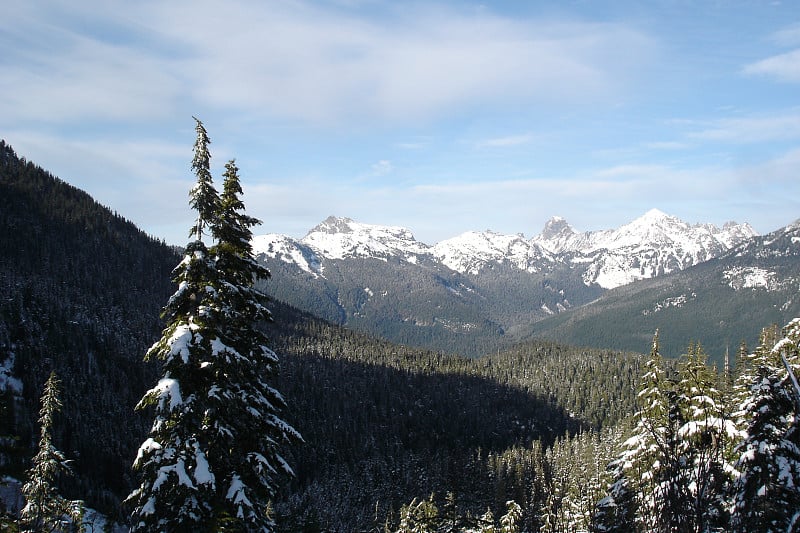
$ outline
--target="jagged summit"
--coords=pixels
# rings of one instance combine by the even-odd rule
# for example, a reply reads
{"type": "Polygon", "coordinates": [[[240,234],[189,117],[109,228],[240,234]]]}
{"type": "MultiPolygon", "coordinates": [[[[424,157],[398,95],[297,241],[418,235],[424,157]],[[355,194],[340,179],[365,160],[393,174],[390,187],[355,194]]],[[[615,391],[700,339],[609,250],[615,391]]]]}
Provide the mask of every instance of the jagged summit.
{"type": "MultiPolygon", "coordinates": [[[[429,254],[429,247],[415,239],[411,231],[403,227],[366,224],[344,217],[330,216],[313,228],[299,241],[294,241],[296,248],[305,247],[321,258],[342,259],[353,257],[387,259],[394,256],[414,261],[417,256],[429,254]]],[[[269,254],[267,242],[260,242],[257,251],[269,254]]],[[[284,248],[284,258],[294,255],[284,248]]]]}
{"type": "Polygon", "coordinates": [[[341,233],[352,233],[354,221],[352,219],[345,217],[339,217],[331,215],[309,231],[307,235],[314,233],[326,233],[330,234],[341,233]]]}
{"type": "Polygon", "coordinates": [[[565,219],[559,216],[554,216],[546,223],[540,235],[541,239],[548,240],[561,239],[569,237],[575,234],[574,230],[565,219]]]}
{"type": "Polygon", "coordinates": [[[494,264],[509,264],[521,270],[533,273],[550,268],[554,261],[548,252],[536,244],[527,240],[521,235],[506,235],[487,230],[483,232],[470,231],[453,238],[439,242],[432,250],[434,257],[453,270],[463,273],[478,274],[485,268],[494,264]]]}

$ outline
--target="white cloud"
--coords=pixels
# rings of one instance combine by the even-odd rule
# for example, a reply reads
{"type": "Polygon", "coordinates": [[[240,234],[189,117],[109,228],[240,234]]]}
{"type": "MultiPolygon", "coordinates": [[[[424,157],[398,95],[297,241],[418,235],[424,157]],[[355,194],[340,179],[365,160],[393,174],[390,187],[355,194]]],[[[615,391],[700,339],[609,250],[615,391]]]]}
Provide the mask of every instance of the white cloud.
{"type": "Polygon", "coordinates": [[[659,142],[653,142],[645,143],[644,146],[646,148],[656,150],[680,150],[688,148],[690,146],[686,143],[674,141],[661,141],[659,142]]]}
{"type": "MultiPolygon", "coordinates": [[[[749,184],[763,185],[764,184],[776,185],[782,187],[788,184],[793,184],[797,182],[798,172],[800,168],[800,146],[787,151],[779,156],[761,163],[738,170],[738,174],[742,180],[749,184]]],[[[791,193],[788,189],[784,192],[793,196],[798,193],[791,193]]],[[[800,218],[800,210],[796,215],[800,218]]]]}
{"type": "Polygon", "coordinates": [[[486,148],[499,147],[507,147],[528,144],[534,140],[534,136],[530,134],[523,134],[519,135],[514,135],[483,140],[476,143],[478,147],[486,148]]]}
{"type": "MultiPolygon", "coordinates": [[[[96,120],[111,122],[122,120],[143,121],[163,116],[173,109],[179,95],[185,91],[173,74],[172,61],[148,48],[112,41],[96,35],[88,28],[96,17],[87,14],[87,21],[79,21],[80,11],[67,15],[54,6],[21,6],[15,16],[6,17],[6,25],[0,33],[0,42],[4,51],[3,75],[0,79],[0,113],[7,122],[17,121],[55,123],[96,120]]],[[[106,22],[120,32],[118,14],[113,14],[106,22]]]]}
{"type": "Polygon", "coordinates": [[[789,47],[793,46],[800,45],[800,22],[780,29],[772,35],[772,39],[776,44],[789,47]]]}
{"type": "Polygon", "coordinates": [[[252,117],[280,117],[335,124],[356,120],[411,122],[444,116],[464,106],[503,106],[523,102],[533,105],[596,103],[617,97],[647,61],[654,46],[649,37],[622,24],[517,19],[493,14],[488,10],[462,10],[457,7],[383,4],[365,12],[310,3],[232,0],[224,8],[209,0],[120,4],[88,0],[68,7],[47,0],[13,8],[0,24],[0,43],[4,50],[3,75],[0,81],[0,117],[61,123],[75,119],[148,120],[189,109],[199,112],[206,109],[236,111],[252,117]]]}
{"type": "Polygon", "coordinates": [[[767,58],[748,65],[744,67],[743,72],[750,75],[765,75],[773,77],[781,81],[793,83],[800,83],[800,48],[792,51],[767,58]]]}
{"type": "Polygon", "coordinates": [[[739,143],[753,143],[800,138],[800,113],[796,110],[790,110],[780,115],[750,117],[723,119],[706,124],[707,128],[687,134],[690,138],[714,141],[723,141],[739,143]]]}
{"type": "Polygon", "coordinates": [[[388,174],[393,171],[393,166],[390,161],[386,160],[381,160],[371,166],[372,175],[377,177],[384,176],[388,174]]]}

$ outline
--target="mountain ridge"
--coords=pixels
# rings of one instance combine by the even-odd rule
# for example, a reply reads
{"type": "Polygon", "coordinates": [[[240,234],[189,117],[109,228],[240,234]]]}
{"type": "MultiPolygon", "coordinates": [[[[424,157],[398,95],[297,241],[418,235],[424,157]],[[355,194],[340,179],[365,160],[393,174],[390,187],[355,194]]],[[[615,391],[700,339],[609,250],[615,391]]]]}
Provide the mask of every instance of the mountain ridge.
{"type": "Polygon", "coordinates": [[[431,246],[420,241],[407,228],[360,223],[345,217],[328,217],[300,239],[274,234],[253,237],[253,249],[257,257],[283,281],[264,288],[275,297],[338,324],[383,337],[397,343],[480,356],[527,338],[532,324],[594,301],[606,291],[642,280],[679,272],[725,253],[734,244],[741,244],[756,232],[747,224],[729,223],[720,228],[712,224],[689,224],[656,209],[617,229],[577,233],[563,217],[552,217],[537,236],[528,239],[524,234],[503,234],[489,230],[466,232],[431,246]]]}
{"type": "Polygon", "coordinates": [[[553,217],[547,221],[541,233],[527,240],[522,233],[509,235],[491,231],[469,231],[431,245],[416,240],[411,231],[403,227],[360,223],[345,217],[329,216],[299,240],[283,235],[273,234],[256,236],[253,243],[255,253],[278,257],[287,262],[295,261],[304,270],[320,275],[323,260],[354,258],[399,259],[415,264],[423,260],[436,261],[461,274],[479,275],[483,270],[499,264],[507,264],[529,273],[550,272],[560,264],[582,269],[585,264],[584,281],[587,285],[595,283],[605,289],[679,270],[715,257],[757,234],[748,223],[727,222],[720,228],[712,224],[690,224],[656,209],[651,210],[620,228],[577,233],[562,217],[553,217]]]}

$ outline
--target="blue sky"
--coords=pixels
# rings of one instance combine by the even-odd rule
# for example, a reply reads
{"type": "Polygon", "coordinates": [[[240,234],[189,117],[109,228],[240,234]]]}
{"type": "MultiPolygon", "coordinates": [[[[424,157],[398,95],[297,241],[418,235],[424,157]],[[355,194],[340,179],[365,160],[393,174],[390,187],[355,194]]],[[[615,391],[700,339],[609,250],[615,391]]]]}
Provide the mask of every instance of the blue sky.
{"type": "Polygon", "coordinates": [[[184,245],[193,217],[187,206],[194,114],[203,120],[211,137],[215,176],[229,158],[237,158],[249,213],[265,222],[255,233],[284,233],[298,238],[328,215],[348,216],[362,222],[404,226],[429,245],[472,229],[535,235],[552,215],[564,216],[577,230],[612,229],[655,207],[689,222],[749,222],[762,234],[800,219],[800,3],[793,0],[487,2],[295,1],[36,1],[5,4],[0,30],[0,135],[18,152],[169,243],[184,245]]]}

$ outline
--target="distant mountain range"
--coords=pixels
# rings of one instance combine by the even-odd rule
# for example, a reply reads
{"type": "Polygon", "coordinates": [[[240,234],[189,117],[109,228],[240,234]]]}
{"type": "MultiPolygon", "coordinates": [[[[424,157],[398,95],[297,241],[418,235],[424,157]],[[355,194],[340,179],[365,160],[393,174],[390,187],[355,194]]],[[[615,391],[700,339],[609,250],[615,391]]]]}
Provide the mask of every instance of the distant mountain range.
{"type": "Polygon", "coordinates": [[[655,209],[617,229],[578,233],[560,216],[549,220],[540,234],[527,240],[522,234],[506,235],[490,231],[473,231],[430,245],[417,241],[407,228],[358,223],[348,218],[329,217],[298,240],[283,235],[271,234],[254,237],[253,246],[257,255],[268,267],[279,272],[280,283],[270,286],[274,296],[329,320],[380,335],[396,342],[424,345],[431,348],[479,355],[529,336],[537,322],[592,302],[609,290],[683,271],[722,256],[758,236],[750,225],[730,222],[720,228],[711,224],[691,225],[655,209]]]}
{"type": "Polygon", "coordinates": [[[726,223],[722,228],[709,224],[690,225],[654,208],[634,221],[617,229],[578,233],[561,217],[554,217],[547,222],[542,232],[532,239],[526,239],[522,234],[506,235],[490,231],[470,231],[432,246],[417,241],[408,229],[359,223],[348,218],[330,217],[312,229],[299,241],[283,235],[271,234],[256,237],[253,244],[256,252],[296,264],[307,272],[325,277],[322,271],[324,260],[356,258],[396,259],[414,264],[436,261],[458,273],[476,275],[500,265],[506,265],[530,273],[551,272],[565,265],[581,270],[586,285],[596,284],[606,289],[680,270],[718,256],[734,246],[757,234],[749,224],[726,223]]]}

